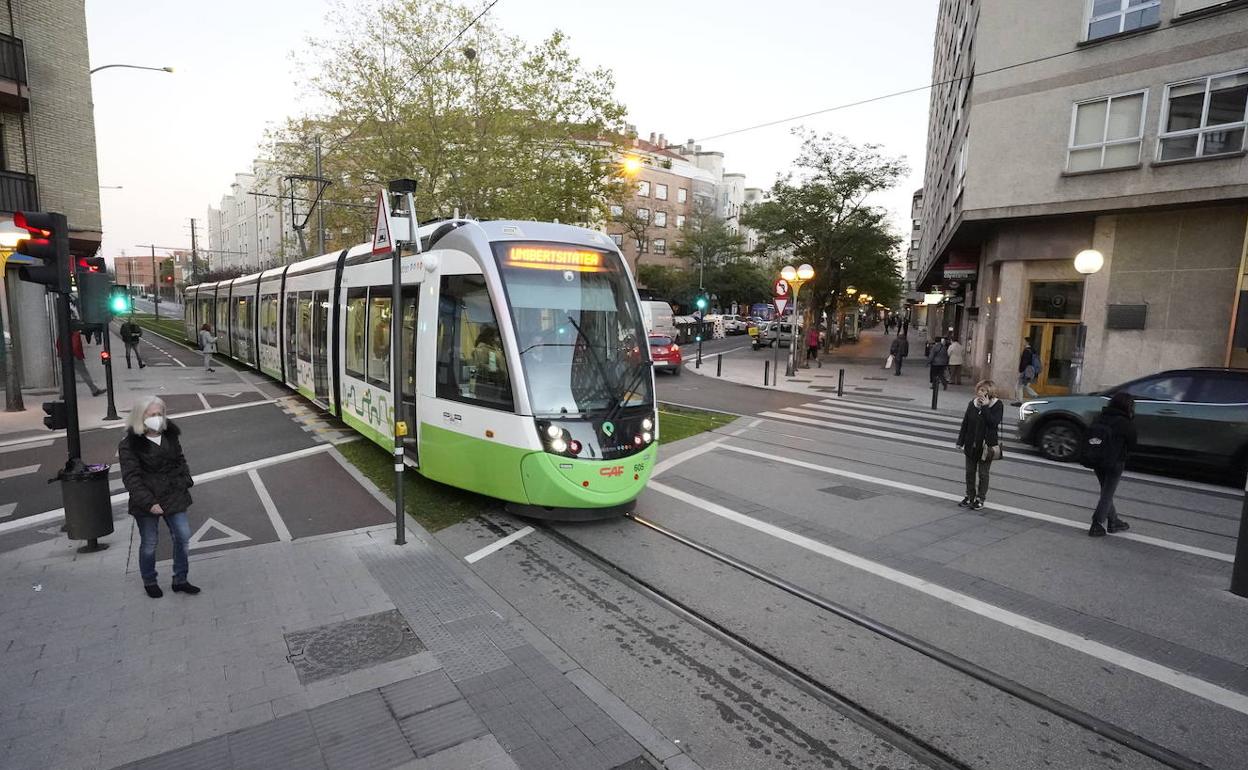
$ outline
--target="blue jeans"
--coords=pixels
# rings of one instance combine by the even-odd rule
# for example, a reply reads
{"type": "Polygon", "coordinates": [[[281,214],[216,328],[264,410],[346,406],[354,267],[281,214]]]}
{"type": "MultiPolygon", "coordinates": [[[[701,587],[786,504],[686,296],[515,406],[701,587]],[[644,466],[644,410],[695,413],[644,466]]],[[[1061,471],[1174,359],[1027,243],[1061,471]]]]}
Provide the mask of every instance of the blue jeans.
{"type": "Polygon", "coordinates": [[[157,584],[156,555],[160,519],[165,520],[169,530],[173,546],[173,584],[186,583],[188,570],[188,543],[191,536],[187,512],[180,512],[157,516],[136,517],[141,537],[139,556],[140,574],[145,585],[153,585],[157,584]]]}

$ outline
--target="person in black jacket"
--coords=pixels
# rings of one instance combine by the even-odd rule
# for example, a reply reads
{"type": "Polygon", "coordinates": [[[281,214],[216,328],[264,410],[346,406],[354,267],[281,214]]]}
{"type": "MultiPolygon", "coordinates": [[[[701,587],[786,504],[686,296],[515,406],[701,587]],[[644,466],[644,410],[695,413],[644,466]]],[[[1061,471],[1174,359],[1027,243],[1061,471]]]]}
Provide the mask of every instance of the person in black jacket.
{"type": "Polygon", "coordinates": [[[155,560],[161,518],[165,519],[173,544],[173,570],[172,591],[194,595],[201,590],[188,582],[188,543],[191,537],[187,512],[193,501],[188,490],[194,483],[180,444],[180,430],[166,418],[164,401],[154,396],[149,396],[139,401],[130,412],[125,437],[121,440],[118,450],[124,486],[129,493],[129,513],[134,516],[140,532],[139,567],[146,593],[154,599],[164,595],[157,583],[155,560]]]}
{"type": "Polygon", "coordinates": [[[903,360],[908,354],[909,350],[908,339],[899,333],[890,344],[890,355],[894,358],[893,367],[895,376],[900,376],[902,367],[903,360]]]}
{"type": "Polygon", "coordinates": [[[1118,516],[1113,500],[1117,487],[1125,469],[1126,460],[1135,447],[1138,433],[1134,424],[1134,397],[1125,392],[1118,392],[1112,396],[1108,405],[1104,407],[1098,420],[1108,426],[1111,432],[1112,451],[1104,464],[1094,469],[1100,486],[1100,494],[1088,534],[1095,538],[1129,529],[1129,524],[1118,516]]]}
{"type": "Polygon", "coordinates": [[[956,446],[964,451],[966,463],[966,496],[958,505],[976,510],[982,508],[988,491],[990,466],[995,454],[999,456],[999,437],[999,430],[1003,417],[1003,403],[996,396],[996,385],[990,380],[983,380],[976,385],[975,396],[968,405],[961,426],[956,446]]]}

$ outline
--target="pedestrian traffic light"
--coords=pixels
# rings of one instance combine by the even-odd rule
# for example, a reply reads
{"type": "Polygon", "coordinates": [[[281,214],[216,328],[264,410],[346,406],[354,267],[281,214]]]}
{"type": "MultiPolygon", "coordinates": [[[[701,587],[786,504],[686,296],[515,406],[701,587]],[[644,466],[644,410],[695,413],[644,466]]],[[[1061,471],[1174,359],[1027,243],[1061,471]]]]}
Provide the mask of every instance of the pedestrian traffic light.
{"type": "Polygon", "coordinates": [[[44,285],[50,291],[67,295],[70,290],[70,276],[68,227],[66,218],[63,214],[51,212],[19,212],[14,215],[14,226],[29,231],[29,237],[19,240],[15,251],[36,260],[41,264],[19,267],[20,280],[44,285]]]}
{"type": "Polygon", "coordinates": [[[125,286],[119,286],[113,285],[110,290],[109,307],[110,312],[114,315],[122,315],[131,312],[131,302],[129,294],[129,288],[125,286]]]}
{"type": "Polygon", "coordinates": [[[79,272],[77,276],[79,297],[79,306],[81,319],[84,324],[93,325],[105,324],[109,323],[110,297],[112,285],[107,274],[98,272],[79,272]]]}
{"type": "Polygon", "coordinates": [[[104,258],[100,257],[79,257],[76,261],[76,268],[77,272],[84,272],[101,273],[106,272],[106,264],[104,258]]]}
{"type": "Polygon", "coordinates": [[[58,401],[42,402],[42,408],[46,415],[43,422],[46,427],[51,430],[58,430],[68,428],[68,423],[66,405],[64,401],[56,400],[58,401]]]}

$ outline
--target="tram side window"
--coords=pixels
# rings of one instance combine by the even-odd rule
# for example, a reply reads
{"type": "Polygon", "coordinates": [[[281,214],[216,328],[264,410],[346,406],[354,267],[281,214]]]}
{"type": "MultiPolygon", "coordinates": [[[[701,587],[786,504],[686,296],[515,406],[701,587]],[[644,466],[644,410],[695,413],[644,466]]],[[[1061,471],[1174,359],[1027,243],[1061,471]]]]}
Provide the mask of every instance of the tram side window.
{"type": "Polygon", "coordinates": [[[513,399],[505,352],[496,318],[483,276],[444,276],[441,281],[437,342],[437,397],[475,403],[492,408],[513,409],[513,399]]]}
{"type": "Polygon", "coordinates": [[[278,318],[278,302],[276,294],[266,294],[261,296],[260,307],[260,340],[262,345],[275,347],[278,343],[278,334],[277,330],[278,318]]]}
{"type": "Polygon", "coordinates": [[[368,381],[372,384],[381,387],[388,387],[390,382],[390,342],[391,300],[389,287],[373,287],[370,291],[368,326],[369,330],[368,345],[368,381]]]}
{"type": "Polygon", "coordinates": [[[402,300],[402,348],[404,355],[402,390],[403,394],[414,398],[416,391],[415,352],[417,319],[418,315],[418,295],[413,291],[405,290],[402,300]]]}
{"type": "Polygon", "coordinates": [[[366,351],[367,309],[367,290],[363,288],[350,288],[348,292],[346,320],[345,326],[346,332],[344,364],[348,376],[364,379],[366,351]]]}
{"type": "Polygon", "coordinates": [[[235,298],[235,315],[233,320],[232,329],[234,340],[234,348],[241,356],[247,348],[251,332],[250,313],[250,298],[246,297],[235,298]]]}
{"type": "Polygon", "coordinates": [[[300,292],[298,298],[298,307],[299,307],[297,336],[298,340],[298,359],[311,362],[312,328],[312,301],[310,292],[300,292]]]}
{"type": "Polygon", "coordinates": [[[218,352],[224,353],[228,353],[228,344],[226,340],[229,330],[229,300],[226,298],[221,298],[216,304],[216,312],[217,316],[215,325],[213,329],[214,335],[220,338],[217,346],[218,352]]]}

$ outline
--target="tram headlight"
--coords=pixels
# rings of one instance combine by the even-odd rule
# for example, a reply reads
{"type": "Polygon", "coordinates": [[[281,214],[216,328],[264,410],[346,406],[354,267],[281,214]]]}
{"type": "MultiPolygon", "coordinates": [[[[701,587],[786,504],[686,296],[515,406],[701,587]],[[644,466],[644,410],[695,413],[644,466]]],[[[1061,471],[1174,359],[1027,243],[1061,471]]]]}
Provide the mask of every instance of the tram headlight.
{"type": "Polygon", "coordinates": [[[550,443],[550,448],[557,453],[565,453],[568,449],[568,444],[562,437],[554,439],[550,443]]]}
{"type": "Polygon", "coordinates": [[[643,441],[648,444],[652,441],[652,434],[648,431],[642,433],[642,437],[643,441]]]}
{"type": "MultiPolygon", "coordinates": [[[[644,431],[649,431],[653,429],[653,420],[648,417],[643,419],[642,423],[642,427],[644,431]]],[[[646,440],[649,441],[648,437],[646,440]]]]}
{"type": "Polygon", "coordinates": [[[563,431],[557,425],[549,425],[546,430],[547,436],[552,439],[558,439],[562,437],[563,431]]]}

